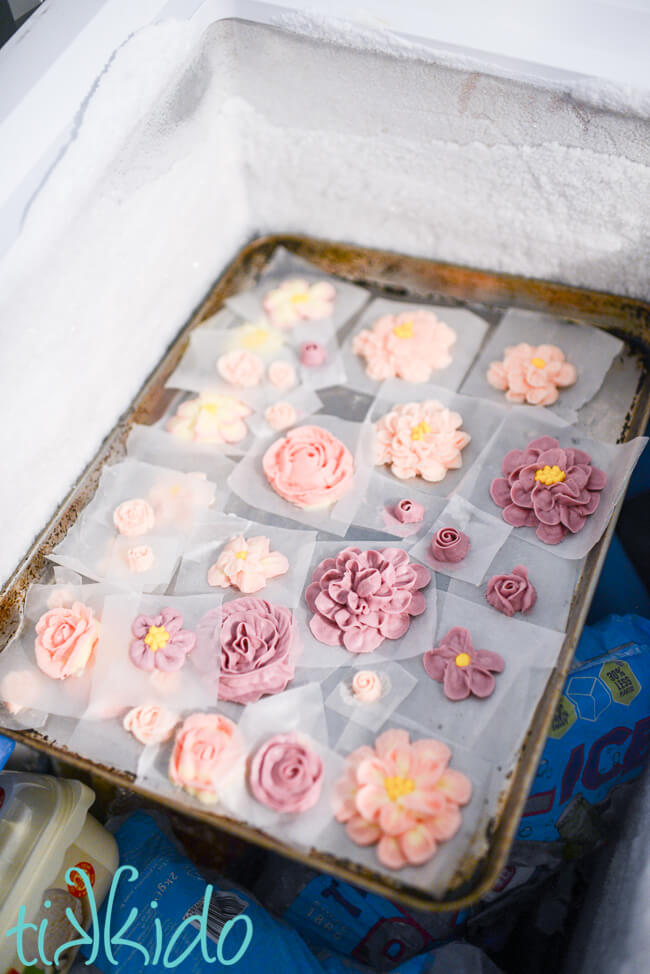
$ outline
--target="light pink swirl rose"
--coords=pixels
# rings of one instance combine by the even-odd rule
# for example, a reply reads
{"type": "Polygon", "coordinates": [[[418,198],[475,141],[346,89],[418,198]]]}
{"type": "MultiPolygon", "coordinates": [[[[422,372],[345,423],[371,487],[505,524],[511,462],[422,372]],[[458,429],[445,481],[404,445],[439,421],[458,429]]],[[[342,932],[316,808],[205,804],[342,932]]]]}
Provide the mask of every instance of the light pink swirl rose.
{"type": "Polygon", "coordinates": [[[381,678],[374,671],[368,670],[360,670],[355,675],[352,682],[352,690],[355,698],[361,702],[366,703],[375,702],[381,698],[383,690],[381,678]]]}
{"type": "Polygon", "coordinates": [[[295,408],[291,403],[284,401],[280,401],[269,406],[266,410],[264,415],[266,421],[272,429],[278,431],[289,428],[294,425],[297,419],[297,414],[295,408]]]}
{"type": "Polygon", "coordinates": [[[292,732],[275,735],[258,749],[251,761],[249,780],[252,793],[259,802],[276,811],[290,813],[301,813],[313,807],[319,801],[323,780],[323,761],[302,735],[292,732]]]}
{"type": "Polygon", "coordinates": [[[217,371],[225,381],[233,385],[248,388],[258,385],[262,380],[264,372],[264,363],[260,357],[247,350],[234,350],[219,357],[217,364],[217,371]]]}
{"type": "Polygon", "coordinates": [[[125,500],[114,510],[113,517],[114,524],[120,534],[131,537],[146,534],[154,528],[155,518],[153,509],[147,501],[141,498],[125,500]]]}
{"type": "Polygon", "coordinates": [[[123,718],[123,728],[129,732],[141,743],[145,745],[152,745],[162,743],[170,739],[174,729],[178,722],[178,715],[159,705],[133,707],[123,718]]]}
{"type": "Polygon", "coordinates": [[[80,602],[74,602],[70,608],[59,607],[51,609],[42,615],[36,625],[35,653],[37,665],[48,676],[54,679],[65,679],[71,676],[80,676],[90,661],[99,637],[98,623],[91,608],[80,602]]]}
{"type": "Polygon", "coordinates": [[[227,718],[214,713],[195,713],[186,719],[177,733],[169,765],[169,779],[205,804],[218,801],[220,782],[235,766],[242,757],[244,749],[240,734],[235,724],[227,718]]]}
{"type": "Polygon", "coordinates": [[[272,385],[280,389],[285,390],[293,388],[297,383],[296,371],[291,363],[283,360],[276,360],[269,365],[268,370],[268,378],[272,385]]]}
{"type": "Polygon", "coordinates": [[[354,461],[347,447],[327,430],[318,426],[306,425],[293,429],[269,448],[263,456],[263,469],[271,487],[285,500],[303,509],[316,509],[335,503],[352,487],[354,478],[354,461]]]}

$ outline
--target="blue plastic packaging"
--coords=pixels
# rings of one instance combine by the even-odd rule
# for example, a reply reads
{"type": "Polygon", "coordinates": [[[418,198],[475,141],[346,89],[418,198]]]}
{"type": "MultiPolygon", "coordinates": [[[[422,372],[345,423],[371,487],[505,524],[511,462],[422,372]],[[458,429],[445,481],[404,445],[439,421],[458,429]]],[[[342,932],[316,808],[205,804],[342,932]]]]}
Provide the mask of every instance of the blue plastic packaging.
{"type": "Polygon", "coordinates": [[[14,741],[1,735],[0,736],[0,770],[3,769],[10,757],[14,749],[15,745],[14,741]]]}

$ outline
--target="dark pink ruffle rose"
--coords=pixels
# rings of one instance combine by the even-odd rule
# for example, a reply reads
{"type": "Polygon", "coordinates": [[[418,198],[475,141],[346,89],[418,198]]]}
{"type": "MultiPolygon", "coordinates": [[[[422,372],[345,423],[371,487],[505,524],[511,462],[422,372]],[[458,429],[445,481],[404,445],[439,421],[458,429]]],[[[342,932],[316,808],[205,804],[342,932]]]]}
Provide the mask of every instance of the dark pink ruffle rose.
{"type": "Polygon", "coordinates": [[[425,598],[419,590],[427,586],[431,577],[427,569],[410,561],[407,553],[399,548],[363,551],[354,547],[348,547],[339,553],[336,558],[326,558],[314,571],[311,584],[305,594],[307,605],[314,614],[309,627],[317,640],[331,646],[343,646],[351,653],[365,653],[373,651],[386,639],[398,639],[408,631],[411,618],[425,612],[425,598]]]}
{"type": "Polygon", "coordinates": [[[537,600],[537,591],[529,580],[528,571],[524,566],[518,565],[508,574],[495,575],[489,579],[486,594],[486,599],[494,608],[508,616],[511,617],[517,612],[527,613],[534,607],[537,600]]]}
{"type": "Polygon", "coordinates": [[[558,544],[569,533],[577,533],[584,527],[587,517],[597,509],[600,499],[600,491],[606,486],[607,474],[591,465],[591,456],[575,447],[562,448],[555,438],[544,436],[530,442],[525,450],[510,450],[502,461],[503,477],[494,479],[489,490],[492,498],[503,511],[503,519],[514,527],[533,526],[540,541],[547,544],[558,544]]]}
{"type": "Polygon", "coordinates": [[[490,696],[496,686],[493,674],[502,672],[505,667],[505,661],[498,653],[487,650],[475,649],[469,631],[463,627],[452,627],[440,641],[439,646],[427,651],[423,657],[423,664],[426,672],[433,679],[443,684],[444,693],[451,701],[460,701],[472,695],[482,698],[490,696]]]}
{"type": "Polygon", "coordinates": [[[323,762],[302,734],[291,732],[276,735],[264,743],[254,755],[251,761],[249,779],[252,793],[259,802],[279,812],[300,813],[312,808],[319,801],[323,780],[323,762]]]}
{"type": "Polygon", "coordinates": [[[470,540],[464,532],[452,527],[445,527],[438,530],[431,542],[431,553],[434,560],[449,563],[458,563],[465,558],[470,548],[470,540]]]}
{"type": "Polygon", "coordinates": [[[262,696],[274,694],[284,690],[295,674],[295,660],[300,648],[292,612],[288,608],[272,604],[265,600],[245,596],[229,602],[205,615],[198,630],[203,633],[220,626],[220,666],[218,688],[218,699],[244,704],[258,701],[262,696]]]}

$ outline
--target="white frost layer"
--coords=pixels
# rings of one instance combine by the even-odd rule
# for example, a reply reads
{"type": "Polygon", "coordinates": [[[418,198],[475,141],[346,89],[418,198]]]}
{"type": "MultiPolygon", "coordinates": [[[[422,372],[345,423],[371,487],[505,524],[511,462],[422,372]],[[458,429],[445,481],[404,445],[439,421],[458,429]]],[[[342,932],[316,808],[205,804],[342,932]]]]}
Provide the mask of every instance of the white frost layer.
{"type": "Polygon", "coordinates": [[[637,118],[592,111],[559,94],[432,64],[315,42],[263,27],[228,21],[201,32],[194,25],[167,23],[140,31],[121,48],[100,78],[79,120],[76,135],[36,197],[20,237],[0,266],[0,386],[5,420],[0,437],[6,472],[0,483],[0,504],[9,515],[0,552],[0,579],[7,576],[143,382],[172,338],[231,256],[255,232],[289,230],[636,295],[648,288],[642,255],[647,245],[649,185],[647,127],[637,118]]]}

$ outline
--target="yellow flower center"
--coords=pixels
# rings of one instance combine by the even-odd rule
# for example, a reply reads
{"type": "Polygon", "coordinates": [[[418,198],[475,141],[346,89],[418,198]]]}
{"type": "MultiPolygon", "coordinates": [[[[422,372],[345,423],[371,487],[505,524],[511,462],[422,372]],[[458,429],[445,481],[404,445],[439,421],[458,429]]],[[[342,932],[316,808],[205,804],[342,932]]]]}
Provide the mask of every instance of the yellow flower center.
{"type": "Polygon", "coordinates": [[[539,357],[535,357],[531,359],[531,364],[537,368],[544,368],[547,364],[545,360],[539,357]]]}
{"type": "Polygon", "coordinates": [[[550,486],[564,481],[567,474],[556,465],[551,467],[547,465],[535,473],[535,481],[540,482],[547,486],[550,486]]]}
{"type": "Polygon", "coordinates": [[[240,560],[246,560],[248,556],[248,552],[244,550],[243,550],[236,552],[235,557],[240,560]]]}
{"type": "Polygon", "coordinates": [[[390,800],[394,802],[399,800],[402,797],[411,793],[415,790],[415,783],[412,779],[399,776],[384,777],[384,784],[386,792],[390,800]]]}
{"type": "Polygon", "coordinates": [[[409,339],[413,337],[413,321],[408,320],[396,326],[393,330],[395,337],[402,339],[409,339]]]}
{"type": "Polygon", "coordinates": [[[305,302],[309,300],[310,296],[308,292],[298,292],[291,296],[291,302],[294,304],[299,304],[305,302]]]}
{"type": "Polygon", "coordinates": [[[180,486],[176,484],[170,487],[170,494],[175,497],[179,495],[180,491],[180,486]]]}
{"type": "Polygon", "coordinates": [[[459,653],[455,658],[455,664],[459,667],[463,668],[468,666],[471,661],[471,657],[466,653],[459,653]]]}
{"type": "Polygon", "coordinates": [[[241,343],[245,348],[250,349],[259,347],[263,345],[268,341],[269,333],[265,328],[256,328],[247,333],[243,338],[241,343]]]}
{"type": "Polygon", "coordinates": [[[201,409],[211,415],[215,415],[218,413],[220,406],[215,402],[209,402],[202,404],[201,409]]]}
{"type": "Polygon", "coordinates": [[[156,652],[160,649],[166,646],[170,639],[170,635],[166,629],[162,626],[154,626],[156,625],[150,627],[147,634],[144,639],[145,644],[149,647],[152,652],[156,652]]]}
{"type": "Polygon", "coordinates": [[[411,439],[415,441],[421,441],[428,434],[432,432],[432,429],[426,421],[422,421],[414,426],[411,431],[411,439]]]}

